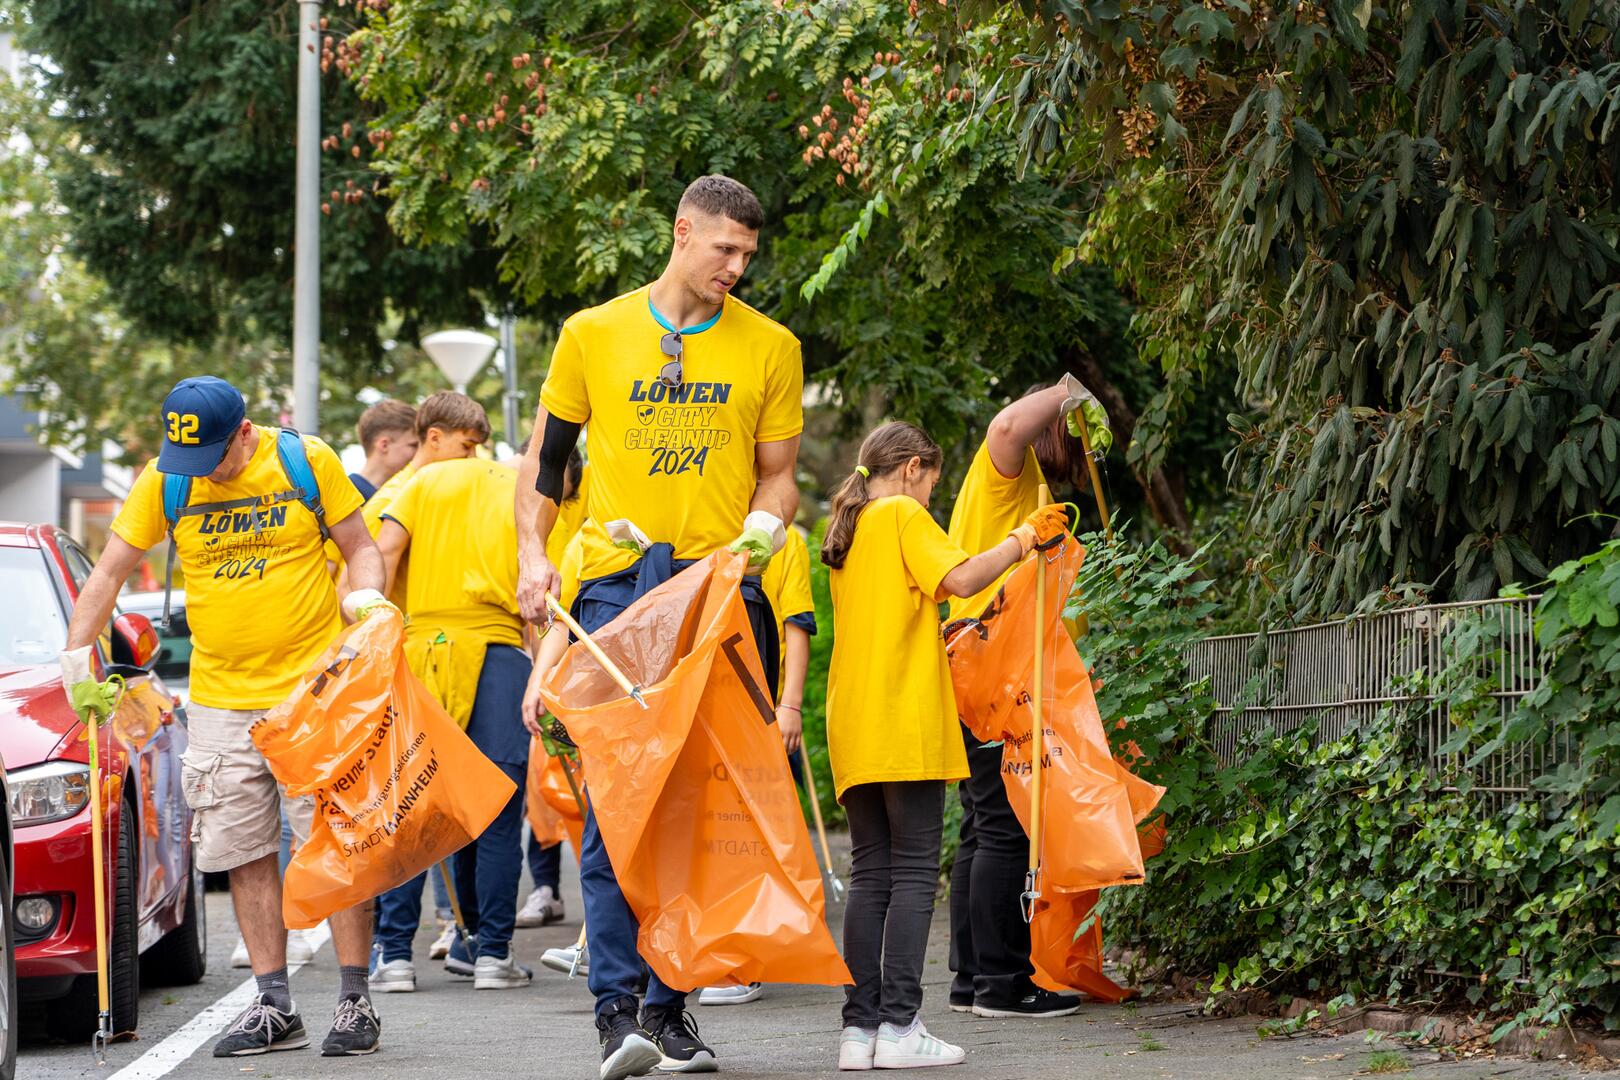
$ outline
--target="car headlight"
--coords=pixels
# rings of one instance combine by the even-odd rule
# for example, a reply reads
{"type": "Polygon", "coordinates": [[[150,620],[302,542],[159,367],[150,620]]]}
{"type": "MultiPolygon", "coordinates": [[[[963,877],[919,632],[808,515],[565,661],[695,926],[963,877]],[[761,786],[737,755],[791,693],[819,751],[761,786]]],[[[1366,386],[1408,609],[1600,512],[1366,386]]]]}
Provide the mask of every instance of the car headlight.
{"type": "Polygon", "coordinates": [[[90,793],[89,767],[82,763],[58,761],[17,770],[8,774],[12,818],[14,826],[25,826],[61,820],[76,815],[88,804],[90,793]]]}

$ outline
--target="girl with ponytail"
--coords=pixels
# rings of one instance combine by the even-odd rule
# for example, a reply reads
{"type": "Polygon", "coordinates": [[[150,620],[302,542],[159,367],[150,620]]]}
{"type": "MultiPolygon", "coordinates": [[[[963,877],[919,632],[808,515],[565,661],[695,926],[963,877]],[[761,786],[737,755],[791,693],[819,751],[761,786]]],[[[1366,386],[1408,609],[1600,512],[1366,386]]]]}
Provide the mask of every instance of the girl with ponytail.
{"type": "Polygon", "coordinates": [[[947,597],[972,596],[1029,553],[1037,539],[1065,528],[1065,512],[1055,505],[1036,511],[988,550],[970,556],[950,540],[926,509],[943,464],[941,450],[925,432],[910,424],[891,421],[866,436],[854,470],[835,495],[820,557],[830,567],[835,633],[826,705],[829,752],[838,797],[846,809],[852,839],[852,873],[844,927],[844,954],[855,983],[846,991],[839,1059],[840,1070],[948,1065],[963,1061],[964,1051],[929,1034],[919,1019],[923,963],[939,870],[945,782],[969,775],[937,609],[947,597]]]}

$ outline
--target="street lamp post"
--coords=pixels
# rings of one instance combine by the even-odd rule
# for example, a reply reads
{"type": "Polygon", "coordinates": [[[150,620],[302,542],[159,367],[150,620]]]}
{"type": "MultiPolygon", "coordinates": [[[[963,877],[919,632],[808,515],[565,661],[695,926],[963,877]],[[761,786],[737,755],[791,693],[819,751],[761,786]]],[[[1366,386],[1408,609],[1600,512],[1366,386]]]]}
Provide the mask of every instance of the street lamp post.
{"type": "Polygon", "coordinates": [[[445,330],[426,336],[421,341],[422,347],[457,392],[465,393],[467,385],[491,358],[497,345],[496,339],[486,334],[471,330],[445,330]]]}
{"type": "Polygon", "coordinates": [[[507,444],[515,450],[519,443],[519,419],[521,395],[518,389],[517,372],[517,360],[515,350],[515,319],[509,308],[501,317],[500,328],[504,381],[503,412],[507,444]]]}
{"type": "Polygon", "coordinates": [[[321,3],[317,0],[299,0],[297,92],[293,363],[294,425],[301,431],[313,433],[318,430],[320,312],[319,250],[320,240],[320,69],[319,64],[321,3]]]}

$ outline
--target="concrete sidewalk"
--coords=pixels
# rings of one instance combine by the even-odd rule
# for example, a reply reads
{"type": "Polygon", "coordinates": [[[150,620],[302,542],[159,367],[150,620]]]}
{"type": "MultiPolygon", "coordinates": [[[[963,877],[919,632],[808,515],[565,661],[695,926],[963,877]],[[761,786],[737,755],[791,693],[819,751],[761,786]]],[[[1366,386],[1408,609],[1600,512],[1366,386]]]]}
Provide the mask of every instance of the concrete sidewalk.
{"type": "MultiPolygon", "coordinates": [[[[310,1049],[236,1060],[214,1060],[209,1048],[230,1017],[222,1016],[205,1041],[188,1054],[179,1040],[162,1050],[163,1039],[174,1032],[209,1027],[196,1016],[249,976],[226,966],[237,935],[226,894],[209,894],[210,976],[198,987],[144,993],[140,1041],[113,1046],[107,1070],[94,1068],[88,1046],[52,1046],[27,1029],[17,1075],[38,1078],[90,1076],[119,1080],[221,1077],[436,1080],[480,1076],[596,1078],[600,1058],[585,981],[539,969],[541,951],[575,941],[581,912],[576,875],[565,864],[564,887],[569,919],[559,926],[516,932],[518,957],[537,969],[533,987],[512,991],[478,991],[425,958],[434,933],[430,922],[417,936],[418,992],[376,996],[383,1023],[382,1048],[371,1057],[333,1060],[317,1056],[336,994],[337,966],[329,944],[293,978],[293,992],[315,1045],[310,1049]]],[[[925,1022],[939,1035],[968,1048],[968,1061],[943,1075],[1014,1080],[1105,1078],[1300,1080],[1359,1076],[1373,1050],[1363,1035],[1261,1040],[1253,1018],[1205,1019],[1183,1004],[1089,1005],[1073,1018],[1027,1021],[981,1019],[947,1011],[946,908],[938,907],[926,976],[925,1022]]],[[[772,985],[755,1004],[727,1007],[691,1007],[704,1038],[715,1048],[723,1074],[734,1077],[835,1077],[842,990],[833,988],[772,985]]],[[[1405,1059],[1425,1076],[1543,1080],[1580,1075],[1578,1069],[1556,1063],[1498,1060],[1442,1063],[1431,1053],[1410,1053],[1405,1059]]]]}

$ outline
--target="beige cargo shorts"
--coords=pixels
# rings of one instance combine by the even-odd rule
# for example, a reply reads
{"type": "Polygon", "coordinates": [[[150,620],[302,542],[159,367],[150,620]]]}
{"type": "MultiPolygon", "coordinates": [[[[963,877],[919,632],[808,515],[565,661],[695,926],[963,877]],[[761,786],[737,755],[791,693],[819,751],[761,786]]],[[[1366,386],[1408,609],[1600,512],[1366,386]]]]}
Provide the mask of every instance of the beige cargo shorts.
{"type": "Polygon", "coordinates": [[[189,744],[181,762],[185,800],[193,812],[191,835],[196,865],[205,872],[226,871],[278,852],[281,845],[281,811],[284,804],[292,831],[294,852],[308,839],[315,805],[311,796],[288,798],[250,737],[250,729],[268,710],[218,709],[194,704],[187,707],[189,744]]]}

